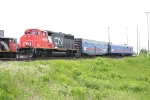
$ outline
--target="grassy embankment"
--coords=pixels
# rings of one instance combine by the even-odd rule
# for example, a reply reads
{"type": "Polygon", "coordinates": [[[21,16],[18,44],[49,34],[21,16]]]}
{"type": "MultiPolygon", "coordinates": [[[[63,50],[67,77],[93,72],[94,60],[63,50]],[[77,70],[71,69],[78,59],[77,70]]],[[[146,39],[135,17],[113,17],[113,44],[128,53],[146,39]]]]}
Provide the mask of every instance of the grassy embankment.
{"type": "Polygon", "coordinates": [[[71,61],[65,60],[55,60],[45,61],[23,62],[0,62],[0,100],[14,100],[12,99],[19,100],[37,100],[41,99],[46,100],[102,100],[100,99],[107,100],[150,100],[150,57],[148,58],[142,56],[135,58],[125,58],[122,60],[115,60],[104,58],[99,58],[87,60],[75,60],[71,61]]]}

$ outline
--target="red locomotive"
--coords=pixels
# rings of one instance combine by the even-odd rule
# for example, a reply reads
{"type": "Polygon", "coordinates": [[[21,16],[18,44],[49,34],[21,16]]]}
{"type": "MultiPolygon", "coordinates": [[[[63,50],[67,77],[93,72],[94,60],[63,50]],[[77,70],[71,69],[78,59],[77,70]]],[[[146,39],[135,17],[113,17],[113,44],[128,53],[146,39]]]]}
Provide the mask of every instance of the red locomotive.
{"type": "Polygon", "coordinates": [[[60,32],[55,32],[46,30],[32,29],[27,29],[24,33],[24,34],[20,39],[20,41],[19,56],[18,56],[19,58],[24,57],[49,57],[53,55],[54,53],[63,52],[64,52],[66,56],[74,56],[76,52],[76,49],[74,49],[74,35],[62,33],[60,32]]]}
{"type": "Polygon", "coordinates": [[[8,37],[0,37],[0,58],[16,58],[16,55],[18,46],[17,39],[8,37]]]}

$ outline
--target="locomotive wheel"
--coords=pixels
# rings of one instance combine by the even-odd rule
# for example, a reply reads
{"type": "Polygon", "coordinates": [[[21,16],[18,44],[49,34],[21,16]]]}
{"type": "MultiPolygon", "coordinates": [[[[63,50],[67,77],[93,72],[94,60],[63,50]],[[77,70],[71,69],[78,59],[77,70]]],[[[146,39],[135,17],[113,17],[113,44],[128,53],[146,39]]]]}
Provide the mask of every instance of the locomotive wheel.
{"type": "Polygon", "coordinates": [[[74,52],[72,51],[67,51],[66,53],[66,57],[73,57],[74,56],[74,52]]]}
{"type": "Polygon", "coordinates": [[[42,52],[42,57],[45,57],[44,52],[42,52]]]}
{"type": "Polygon", "coordinates": [[[66,53],[66,57],[68,57],[68,50],[66,53]]]}
{"type": "Polygon", "coordinates": [[[31,52],[27,51],[27,58],[29,58],[29,53],[31,52]]]}
{"type": "Polygon", "coordinates": [[[7,58],[7,54],[5,52],[3,56],[5,57],[3,58],[7,58]]]}
{"type": "Polygon", "coordinates": [[[48,51],[48,57],[51,57],[52,55],[52,51],[48,51]]]}
{"type": "Polygon", "coordinates": [[[36,55],[37,59],[39,56],[39,52],[37,50],[36,55]]]}
{"type": "Polygon", "coordinates": [[[13,58],[13,54],[11,52],[9,57],[12,58],[13,58]]]}
{"type": "Polygon", "coordinates": [[[85,57],[85,54],[83,53],[80,55],[83,57],[85,57]]]}
{"type": "Polygon", "coordinates": [[[43,50],[45,51],[42,51],[42,57],[48,57],[48,55],[47,51],[43,50]]]}
{"type": "Polygon", "coordinates": [[[45,51],[44,52],[45,57],[48,57],[48,53],[49,52],[45,51]]]}
{"type": "Polygon", "coordinates": [[[74,57],[75,55],[73,51],[71,51],[71,57],[74,57]]]}
{"type": "Polygon", "coordinates": [[[66,57],[70,57],[70,51],[67,51],[66,53],[66,57]]]}
{"type": "Polygon", "coordinates": [[[12,54],[12,57],[15,58],[16,58],[16,54],[12,54]]]}

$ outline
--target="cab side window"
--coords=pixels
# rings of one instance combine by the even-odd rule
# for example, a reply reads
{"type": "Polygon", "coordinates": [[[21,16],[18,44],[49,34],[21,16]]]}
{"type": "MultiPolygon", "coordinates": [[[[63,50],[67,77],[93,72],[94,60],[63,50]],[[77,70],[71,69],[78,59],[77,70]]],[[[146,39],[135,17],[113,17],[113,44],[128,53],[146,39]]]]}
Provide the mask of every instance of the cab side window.
{"type": "Polygon", "coordinates": [[[46,32],[43,32],[43,36],[46,36],[46,32]]]}
{"type": "Polygon", "coordinates": [[[37,32],[37,35],[40,35],[40,32],[37,32]]]}
{"type": "Polygon", "coordinates": [[[34,30],[32,33],[33,34],[35,34],[34,30]]]}

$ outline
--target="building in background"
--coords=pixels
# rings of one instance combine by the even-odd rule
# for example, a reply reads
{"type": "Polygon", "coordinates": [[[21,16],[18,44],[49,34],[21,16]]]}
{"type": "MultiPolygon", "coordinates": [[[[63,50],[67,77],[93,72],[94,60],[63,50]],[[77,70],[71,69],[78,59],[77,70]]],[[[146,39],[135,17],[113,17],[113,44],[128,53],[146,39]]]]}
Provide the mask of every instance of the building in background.
{"type": "Polygon", "coordinates": [[[0,37],[4,37],[4,30],[0,30],[0,37]]]}

